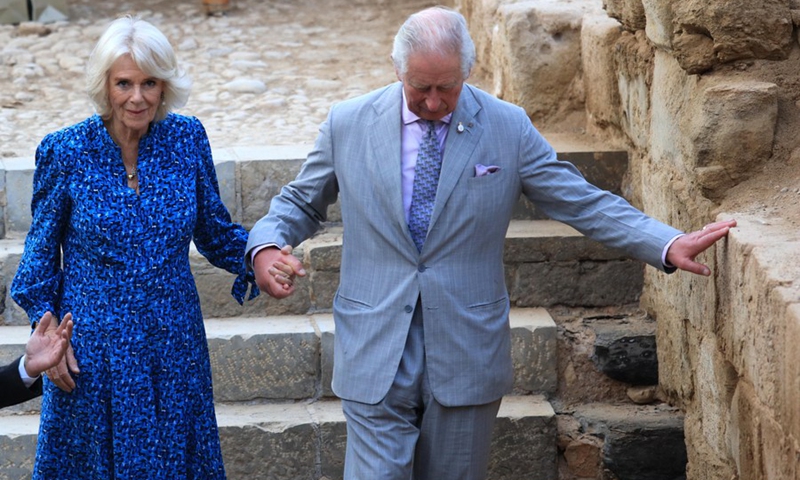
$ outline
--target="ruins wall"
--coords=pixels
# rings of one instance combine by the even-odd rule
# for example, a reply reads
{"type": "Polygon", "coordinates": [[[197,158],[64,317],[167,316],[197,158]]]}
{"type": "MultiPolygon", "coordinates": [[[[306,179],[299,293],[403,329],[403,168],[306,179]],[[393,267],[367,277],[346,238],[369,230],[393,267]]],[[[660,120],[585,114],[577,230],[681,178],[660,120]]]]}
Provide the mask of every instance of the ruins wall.
{"type": "Polygon", "coordinates": [[[799,0],[455,0],[456,7],[466,16],[478,50],[479,72],[495,95],[524,106],[535,125],[544,132],[565,130],[592,135],[629,151],[630,165],[625,193],[632,203],[650,215],[689,232],[713,221],[735,217],[739,227],[699,259],[713,269],[711,279],[682,273],[667,276],[648,267],[641,304],[657,321],[659,383],[665,399],[684,410],[689,479],[800,479],[800,313],[800,239],[798,235],[800,140],[800,47],[796,38],[800,11],[799,0]]]}

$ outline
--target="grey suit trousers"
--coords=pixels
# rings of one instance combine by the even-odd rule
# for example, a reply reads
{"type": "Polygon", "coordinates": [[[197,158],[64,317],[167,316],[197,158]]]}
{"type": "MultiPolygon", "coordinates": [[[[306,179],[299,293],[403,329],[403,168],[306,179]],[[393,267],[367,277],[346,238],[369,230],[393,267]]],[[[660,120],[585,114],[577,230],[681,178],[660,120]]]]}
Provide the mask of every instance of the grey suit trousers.
{"type": "Polygon", "coordinates": [[[425,363],[424,333],[420,303],[418,301],[401,360],[393,384],[385,398],[375,405],[343,400],[343,410],[347,420],[347,443],[344,480],[482,480],[486,478],[492,430],[501,400],[484,405],[457,407],[446,407],[437,402],[431,391],[425,363]]]}

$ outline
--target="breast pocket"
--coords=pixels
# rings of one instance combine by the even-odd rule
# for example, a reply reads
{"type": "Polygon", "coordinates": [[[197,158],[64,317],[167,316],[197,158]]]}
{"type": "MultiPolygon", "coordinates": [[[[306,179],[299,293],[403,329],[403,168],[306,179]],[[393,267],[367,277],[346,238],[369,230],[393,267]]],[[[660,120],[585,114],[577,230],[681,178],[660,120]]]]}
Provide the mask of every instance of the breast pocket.
{"type": "Polygon", "coordinates": [[[463,202],[471,212],[479,216],[492,215],[499,213],[505,213],[504,209],[511,208],[511,202],[519,196],[518,188],[514,186],[509,172],[503,168],[498,171],[481,176],[473,176],[467,180],[464,195],[463,202]]]}

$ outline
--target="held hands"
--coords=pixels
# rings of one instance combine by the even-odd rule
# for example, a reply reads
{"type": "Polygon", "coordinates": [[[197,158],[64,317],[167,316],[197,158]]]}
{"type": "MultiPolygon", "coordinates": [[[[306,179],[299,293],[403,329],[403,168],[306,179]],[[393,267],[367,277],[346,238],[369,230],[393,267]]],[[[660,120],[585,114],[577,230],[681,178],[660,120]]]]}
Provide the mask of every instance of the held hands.
{"type": "Polygon", "coordinates": [[[72,313],[66,314],[60,324],[56,327],[54,314],[46,311],[27,343],[25,355],[25,369],[27,374],[34,378],[46,371],[48,378],[63,390],[70,393],[75,387],[75,383],[69,372],[79,373],[79,371],[70,342],[73,328],[72,313]]]}
{"type": "Polygon", "coordinates": [[[707,249],[718,240],[726,236],[731,228],[736,226],[736,220],[729,220],[706,225],[703,229],[685,235],[677,239],[670,247],[667,253],[666,258],[667,263],[677,268],[701,275],[709,276],[711,272],[707,266],[694,261],[695,257],[707,249]]]}
{"type": "Polygon", "coordinates": [[[253,260],[253,269],[258,287],[273,297],[279,299],[285,298],[293,294],[295,289],[294,280],[296,276],[305,276],[306,274],[301,261],[292,255],[292,246],[288,245],[279,250],[274,247],[265,248],[259,251],[253,260]]]}

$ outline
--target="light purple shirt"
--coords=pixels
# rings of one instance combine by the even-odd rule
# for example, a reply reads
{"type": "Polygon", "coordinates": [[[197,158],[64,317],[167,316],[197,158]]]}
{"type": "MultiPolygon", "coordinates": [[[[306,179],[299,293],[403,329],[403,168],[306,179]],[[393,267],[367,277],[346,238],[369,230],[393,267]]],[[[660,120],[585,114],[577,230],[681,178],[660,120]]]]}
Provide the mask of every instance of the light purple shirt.
{"type": "MultiPolygon", "coordinates": [[[[408,223],[413,189],[416,162],[420,143],[426,131],[424,122],[408,108],[405,92],[403,92],[402,112],[401,146],[402,192],[405,217],[408,223]]],[[[452,112],[436,122],[436,134],[439,141],[440,151],[444,156],[444,146],[452,114],[452,112]]]]}

